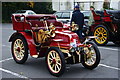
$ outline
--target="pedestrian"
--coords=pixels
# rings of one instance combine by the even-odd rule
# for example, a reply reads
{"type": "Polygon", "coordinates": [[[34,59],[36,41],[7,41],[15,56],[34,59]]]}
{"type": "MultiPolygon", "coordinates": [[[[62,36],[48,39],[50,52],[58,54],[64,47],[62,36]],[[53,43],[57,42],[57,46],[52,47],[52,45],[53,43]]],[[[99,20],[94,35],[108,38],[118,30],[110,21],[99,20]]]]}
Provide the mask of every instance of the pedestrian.
{"type": "Polygon", "coordinates": [[[90,6],[90,15],[88,23],[89,27],[90,26],[94,23],[94,19],[93,15],[92,10],[94,10],[96,9],[92,6],[90,6]]]}
{"type": "Polygon", "coordinates": [[[81,40],[83,38],[82,35],[82,31],[84,23],[84,17],[83,13],[81,13],[78,5],[74,7],[74,10],[72,15],[71,24],[71,26],[73,22],[78,25],[78,30],[72,32],[78,33],[77,34],[81,40]]]}

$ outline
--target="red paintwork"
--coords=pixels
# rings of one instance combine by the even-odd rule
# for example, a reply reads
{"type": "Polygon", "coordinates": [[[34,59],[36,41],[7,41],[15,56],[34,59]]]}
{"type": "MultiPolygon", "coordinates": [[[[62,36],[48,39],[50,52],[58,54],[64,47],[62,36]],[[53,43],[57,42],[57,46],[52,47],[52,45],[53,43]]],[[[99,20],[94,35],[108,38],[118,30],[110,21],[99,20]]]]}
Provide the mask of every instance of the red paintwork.
{"type": "MultiPolygon", "coordinates": [[[[59,45],[62,47],[67,47],[67,49],[70,49],[71,48],[70,43],[72,39],[74,39],[79,40],[77,34],[72,32],[68,30],[57,30],[56,33],[55,39],[63,39],[63,41],[59,41],[59,45]]],[[[53,41],[50,45],[51,46],[58,46],[58,42],[53,41]]],[[[78,43],[80,43],[79,41],[78,43]]]]}
{"type": "Polygon", "coordinates": [[[45,28],[45,25],[42,20],[41,22],[39,19],[43,19],[45,16],[45,18],[49,18],[47,21],[47,25],[49,26],[52,21],[53,25],[54,25],[59,28],[62,28],[63,24],[61,22],[57,22],[55,16],[51,15],[41,15],[43,16],[39,15],[25,15],[27,16],[21,15],[12,15],[13,31],[14,30],[21,31],[28,30],[32,30],[33,29],[34,30],[36,26],[37,23],[39,30],[41,28],[45,28]],[[20,21],[21,17],[24,17],[21,19],[25,18],[24,19],[23,21],[20,21]]]}
{"type": "Polygon", "coordinates": [[[101,20],[101,18],[99,14],[96,14],[94,10],[93,11],[92,9],[93,17],[95,21],[96,22],[101,20]]]}
{"type": "Polygon", "coordinates": [[[110,16],[113,16],[109,14],[108,15],[105,9],[104,11],[104,17],[102,18],[104,22],[112,22],[112,21],[110,16]]]}
{"type": "Polygon", "coordinates": [[[35,43],[31,35],[25,32],[18,32],[24,36],[27,42],[29,50],[30,50],[30,53],[31,57],[32,55],[36,55],[37,53],[37,52],[36,48],[35,43]]]}

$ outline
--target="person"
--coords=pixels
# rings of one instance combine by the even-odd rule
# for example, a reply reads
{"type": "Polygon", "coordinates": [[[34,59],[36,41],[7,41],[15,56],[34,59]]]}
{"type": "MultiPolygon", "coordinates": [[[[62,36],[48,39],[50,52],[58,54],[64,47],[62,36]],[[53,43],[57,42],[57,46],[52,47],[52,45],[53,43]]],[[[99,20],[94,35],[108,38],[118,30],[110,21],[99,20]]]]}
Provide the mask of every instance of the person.
{"type": "Polygon", "coordinates": [[[90,6],[90,15],[89,19],[88,24],[90,27],[94,22],[94,18],[93,17],[92,10],[94,10],[96,9],[92,6],[90,6]]]}
{"type": "Polygon", "coordinates": [[[71,26],[73,22],[78,25],[78,30],[72,32],[78,33],[77,34],[81,40],[83,38],[82,35],[82,30],[84,23],[84,17],[83,13],[81,13],[78,5],[74,7],[74,9],[71,20],[71,26]]]}

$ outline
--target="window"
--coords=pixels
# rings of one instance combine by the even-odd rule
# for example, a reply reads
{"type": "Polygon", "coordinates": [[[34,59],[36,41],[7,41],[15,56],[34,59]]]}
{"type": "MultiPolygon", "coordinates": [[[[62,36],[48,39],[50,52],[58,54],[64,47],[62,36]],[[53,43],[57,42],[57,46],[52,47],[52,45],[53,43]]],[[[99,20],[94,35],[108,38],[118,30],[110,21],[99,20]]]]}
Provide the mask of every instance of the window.
{"type": "Polygon", "coordinates": [[[28,12],[28,14],[34,14],[32,12],[28,12]]]}
{"type": "Polygon", "coordinates": [[[61,17],[62,12],[61,14],[61,12],[58,12],[56,13],[55,14],[58,19],[62,18],[61,17]]]}
{"type": "Polygon", "coordinates": [[[67,19],[71,18],[70,17],[70,12],[63,12],[62,17],[62,18],[67,19]]]}
{"type": "Polygon", "coordinates": [[[85,17],[89,17],[90,16],[90,12],[83,12],[84,16],[85,17]]]}

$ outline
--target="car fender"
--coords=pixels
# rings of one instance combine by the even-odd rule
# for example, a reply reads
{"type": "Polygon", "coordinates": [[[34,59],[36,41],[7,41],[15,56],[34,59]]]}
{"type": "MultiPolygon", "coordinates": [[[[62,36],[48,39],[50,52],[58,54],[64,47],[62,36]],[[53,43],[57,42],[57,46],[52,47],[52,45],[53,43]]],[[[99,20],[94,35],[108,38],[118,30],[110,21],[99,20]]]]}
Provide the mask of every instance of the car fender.
{"type": "Polygon", "coordinates": [[[17,32],[13,33],[9,39],[9,42],[13,42],[11,41],[15,38],[13,37],[19,36],[23,36],[25,38],[28,45],[29,51],[30,51],[30,55],[33,56],[37,55],[37,51],[34,40],[33,39],[30,33],[22,32],[17,32]]]}

